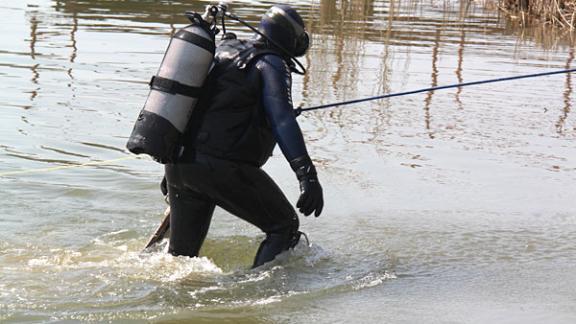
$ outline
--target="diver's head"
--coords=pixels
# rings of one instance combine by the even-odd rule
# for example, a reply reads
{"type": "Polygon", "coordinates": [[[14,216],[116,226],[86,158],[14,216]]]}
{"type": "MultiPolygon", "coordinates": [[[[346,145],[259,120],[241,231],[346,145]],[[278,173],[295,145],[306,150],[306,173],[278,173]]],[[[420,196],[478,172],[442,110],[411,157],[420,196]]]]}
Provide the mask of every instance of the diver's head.
{"type": "Polygon", "coordinates": [[[273,40],[273,42],[280,46],[294,57],[298,57],[305,54],[309,46],[309,37],[304,28],[304,23],[302,19],[295,9],[287,5],[274,5],[263,16],[258,29],[267,37],[273,40]]]}

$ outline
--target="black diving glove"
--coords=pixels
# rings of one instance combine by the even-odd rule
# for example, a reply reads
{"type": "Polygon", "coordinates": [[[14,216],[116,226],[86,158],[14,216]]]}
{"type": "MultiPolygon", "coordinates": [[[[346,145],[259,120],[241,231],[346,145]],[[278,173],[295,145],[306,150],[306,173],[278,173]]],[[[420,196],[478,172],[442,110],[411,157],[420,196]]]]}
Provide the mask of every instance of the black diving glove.
{"type": "Polygon", "coordinates": [[[290,161],[290,165],[296,174],[300,184],[300,196],[296,205],[300,212],[307,216],[308,216],[313,212],[317,218],[321,213],[324,205],[322,188],[318,180],[315,168],[309,156],[305,155],[290,161]]]}
{"type": "Polygon", "coordinates": [[[167,184],[166,176],[164,176],[160,184],[160,189],[163,195],[166,196],[168,195],[168,191],[167,184]]]}

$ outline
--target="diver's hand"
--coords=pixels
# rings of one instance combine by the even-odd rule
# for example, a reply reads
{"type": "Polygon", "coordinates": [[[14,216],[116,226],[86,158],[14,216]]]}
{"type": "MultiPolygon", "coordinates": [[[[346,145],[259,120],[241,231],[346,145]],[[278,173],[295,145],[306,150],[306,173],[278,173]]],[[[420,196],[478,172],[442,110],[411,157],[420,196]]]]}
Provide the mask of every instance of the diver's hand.
{"type": "Polygon", "coordinates": [[[305,216],[309,216],[313,211],[316,218],[321,214],[323,207],[323,195],[322,188],[315,174],[313,177],[311,176],[300,179],[300,188],[301,194],[296,206],[299,208],[300,212],[304,214],[305,216]]]}
{"type": "Polygon", "coordinates": [[[306,155],[290,161],[290,165],[296,174],[300,184],[300,196],[296,205],[300,212],[307,216],[313,213],[317,218],[321,213],[324,205],[322,188],[318,180],[315,168],[309,156],[306,155]]]}
{"type": "Polygon", "coordinates": [[[160,184],[160,189],[163,195],[166,196],[168,195],[168,191],[167,184],[166,176],[164,176],[160,184]]]}

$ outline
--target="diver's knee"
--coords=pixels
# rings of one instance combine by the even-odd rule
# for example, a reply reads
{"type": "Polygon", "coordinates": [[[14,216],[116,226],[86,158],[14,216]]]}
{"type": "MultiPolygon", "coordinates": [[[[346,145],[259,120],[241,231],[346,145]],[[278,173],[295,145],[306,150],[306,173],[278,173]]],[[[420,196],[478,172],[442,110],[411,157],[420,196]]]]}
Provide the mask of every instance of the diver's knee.
{"type": "Polygon", "coordinates": [[[281,235],[288,236],[292,235],[297,232],[298,232],[299,228],[299,221],[298,216],[294,213],[295,214],[291,217],[286,219],[281,223],[274,229],[269,231],[265,231],[267,235],[271,235],[273,234],[277,236],[283,236],[281,235]]]}

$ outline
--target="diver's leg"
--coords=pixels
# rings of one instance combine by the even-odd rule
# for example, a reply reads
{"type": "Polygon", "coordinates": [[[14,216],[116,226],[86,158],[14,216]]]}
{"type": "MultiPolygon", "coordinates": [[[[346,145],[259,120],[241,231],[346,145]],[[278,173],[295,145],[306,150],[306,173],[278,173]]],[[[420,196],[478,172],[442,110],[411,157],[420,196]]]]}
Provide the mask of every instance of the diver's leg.
{"type": "Polygon", "coordinates": [[[196,170],[188,164],[166,165],[166,175],[168,183],[168,190],[170,206],[170,239],[168,252],[173,255],[182,255],[192,257],[197,256],[207,234],[216,203],[210,198],[186,187],[185,183],[188,177],[194,176],[196,170]]]}
{"type": "Polygon", "coordinates": [[[218,195],[217,204],[233,214],[257,226],[266,234],[266,238],[260,245],[254,261],[253,267],[259,266],[274,259],[278,254],[295,246],[298,242],[300,235],[298,231],[299,223],[296,212],[281,190],[271,178],[260,168],[242,164],[236,164],[227,172],[223,172],[217,178],[216,184],[218,189],[218,195]]]}
{"type": "Polygon", "coordinates": [[[296,232],[290,231],[291,232],[279,233],[267,233],[265,240],[262,241],[256,254],[252,267],[255,268],[261,265],[270,261],[274,260],[277,255],[297,245],[301,236],[301,232],[297,231],[296,232]]]}

